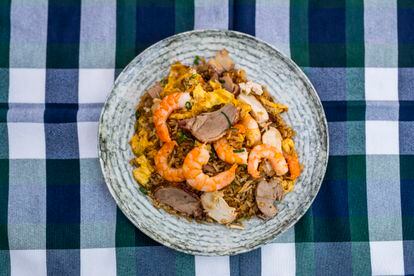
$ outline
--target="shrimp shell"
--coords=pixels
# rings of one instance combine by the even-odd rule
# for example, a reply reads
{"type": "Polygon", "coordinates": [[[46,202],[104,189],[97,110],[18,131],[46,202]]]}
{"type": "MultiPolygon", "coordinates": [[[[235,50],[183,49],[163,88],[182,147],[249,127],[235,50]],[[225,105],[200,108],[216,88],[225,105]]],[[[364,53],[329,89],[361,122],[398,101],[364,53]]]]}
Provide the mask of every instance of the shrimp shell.
{"type": "Polygon", "coordinates": [[[260,174],[258,170],[258,166],[261,160],[265,159],[269,160],[272,167],[275,171],[278,176],[286,174],[288,171],[288,166],[284,157],[282,153],[278,152],[278,151],[275,147],[264,144],[262,144],[254,147],[249,155],[248,164],[248,172],[251,176],[255,178],[259,178],[260,174]]]}
{"type": "Polygon", "coordinates": [[[157,135],[162,142],[170,142],[171,140],[166,122],[168,118],[173,111],[184,107],[186,102],[191,98],[189,93],[174,93],[164,97],[154,111],[153,119],[156,130],[157,135]]]}
{"type": "Polygon", "coordinates": [[[174,148],[177,144],[175,141],[171,141],[164,144],[161,148],[157,153],[154,159],[156,170],[163,178],[169,181],[174,182],[181,182],[185,180],[185,179],[182,168],[171,168],[168,163],[168,156],[172,153],[174,148]]]}
{"type": "Polygon", "coordinates": [[[209,152],[204,144],[202,146],[196,147],[189,152],[186,157],[183,164],[183,172],[188,184],[195,189],[200,191],[209,192],[213,192],[221,189],[227,186],[234,180],[235,176],[235,172],[238,166],[235,164],[229,169],[211,177],[203,173],[202,166],[207,164],[210,156],[209,152]]]}

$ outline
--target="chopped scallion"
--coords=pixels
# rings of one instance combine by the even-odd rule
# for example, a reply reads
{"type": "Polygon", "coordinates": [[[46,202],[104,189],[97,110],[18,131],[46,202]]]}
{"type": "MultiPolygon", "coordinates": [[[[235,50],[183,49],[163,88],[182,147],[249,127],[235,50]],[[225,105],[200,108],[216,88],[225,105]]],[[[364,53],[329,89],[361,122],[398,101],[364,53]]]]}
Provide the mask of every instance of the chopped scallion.
{"type": "Polygon", "coordinates": [[[231,126],[231,122],[227,115],[226,113],[225,115],[225,113],[221,111],[221,114],[223,114],[227,120],[227,121],[229,125],[229,129],[231,126]]]}
{"type": "Polygon", "coordinates": [[[196,55],[194,60],[194,64],[197,65],[198,65],[200,61],[200,57],[197,55],[196,55]]]}
{"type": "Polygon", "coordinates": [[[190,102],[188,100],[185,104],[186,109],[189,110],[190,110],[192,106],[190,102]]]}
{"type": "Polygon", "coordinates": [[[139,189],[145,196],[146,194],[147,196],[148,192],[144,187],[140,186],[139,189]]]}

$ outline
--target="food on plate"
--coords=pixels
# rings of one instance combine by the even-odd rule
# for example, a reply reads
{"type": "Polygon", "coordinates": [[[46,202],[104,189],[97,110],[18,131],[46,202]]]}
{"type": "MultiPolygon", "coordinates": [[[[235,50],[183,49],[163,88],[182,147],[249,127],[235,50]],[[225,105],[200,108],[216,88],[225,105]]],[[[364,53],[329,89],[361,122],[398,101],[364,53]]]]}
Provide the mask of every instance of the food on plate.
{"type": "Polygon", "coordinates": [[[243,228],[242,221],[255,216],[264,219],[269,219],[275,216],[278,211],[276,203],[293,190],[302,169],[294,141],[295,131],[284,121],[282,113],[288,112],[288,107],[272,98],[266,87],[248,79],[245,71],[234,63],[228,51],[223,49],[209,60],[196,56],[193,65],[185,65],[179,62],[173,63],[167,76],[150,86],[141,98],[136,110],[135,131],[130,141],[131,149],[135,156],[131,161],[133,178],[138,182],[140,191],[150,197],[154,205],[176,215],[202,222],[220,223],[236,229],[243,228]]]}

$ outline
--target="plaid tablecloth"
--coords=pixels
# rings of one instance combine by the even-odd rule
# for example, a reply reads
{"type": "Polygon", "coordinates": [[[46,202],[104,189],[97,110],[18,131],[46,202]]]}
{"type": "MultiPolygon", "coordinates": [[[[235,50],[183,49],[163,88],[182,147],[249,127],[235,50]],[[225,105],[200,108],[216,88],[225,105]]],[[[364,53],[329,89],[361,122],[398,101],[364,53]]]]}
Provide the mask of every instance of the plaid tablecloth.
{"type": "Polygon", "coordinates": [[[116,275],[283,275],[323,275],[414,274],[414,0],[227,0],[223,1],[203,0],[186,1],[144,0],[1,0],[0,5],[0,275],[116,275]],[[211,258],[186,255],[167,248],[148,238],[132,225],[117,208],[104,183],[97,158],[97,121],[104,101],[116,76],[131,59],[148,46],[165,37],[193,29],[212,28],[231,29],[252,34],[274,45],[300,65],[314,84],[323,102],[329,123],[330,141],[330,155],[327,173],[321,189],[312,207],[296,226],[272,243],[252,252],[236,256],[211,258]]]}

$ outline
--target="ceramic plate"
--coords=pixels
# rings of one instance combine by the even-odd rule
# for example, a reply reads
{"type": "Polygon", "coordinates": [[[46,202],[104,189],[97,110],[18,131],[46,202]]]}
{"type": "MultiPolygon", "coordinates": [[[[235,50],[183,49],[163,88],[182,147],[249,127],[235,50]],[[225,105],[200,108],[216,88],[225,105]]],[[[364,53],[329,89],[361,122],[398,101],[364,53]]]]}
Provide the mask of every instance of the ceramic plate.
{"type": "Polygon", "coordinates": [[[326,170],[328,155],[328,144],[327,123],[321,103],[315,90],[308,79],[295,63],[268,44],[248,35],[232,31],[214,30],[202,30],[183,33],[167,38],[151,46],[134,59],[117,78],[112,91],[106,101],[100,118],[99,133],[99,157],[104,177],[109,190],[119,207],[134,225],[151,238],[167,246],[186,253],[198,255],[231,255],[249,251],[271,241],[298,221],[310,206],[319,189],[326,170]],[[128,143],[134,131],[135,107],[144,91],[167,74],[171,64],[175,61],[191,64],[197,55],[209,58],[223,48],[227,49],[238,67],[245,69],[250,80],[266,85],[275,99],[289,106],[289,111],[283,116],[297,133],[295,140],[300,161],[304,164],[304,170],[295,187],[278,206],[279,214],[266,222],[256,218],[246,221],[244,230],[230,229],[218,224],[198,223],[174,216],[154,207],[149,199],[139,191],[139,187],[132,177],[132,168],[129,162],[134,156],[128,143]]]}

